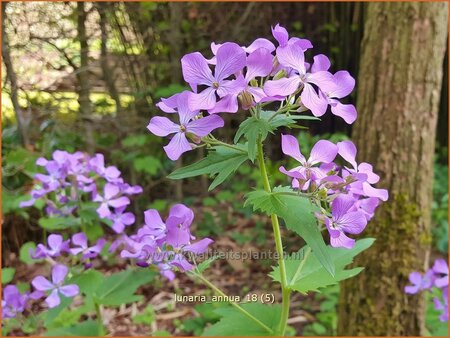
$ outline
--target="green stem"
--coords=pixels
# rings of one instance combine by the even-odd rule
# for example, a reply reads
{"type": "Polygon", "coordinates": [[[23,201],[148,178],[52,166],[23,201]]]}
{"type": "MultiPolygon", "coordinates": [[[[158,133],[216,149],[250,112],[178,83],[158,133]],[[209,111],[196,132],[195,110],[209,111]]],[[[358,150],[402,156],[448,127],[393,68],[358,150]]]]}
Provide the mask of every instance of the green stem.
{"type": "MultiPolygon", "coordinates": [[[[273,330],[266,325],[247,311],[238,304],[232,301],[229,301],[230,304],[250,319],[252,320],[260,326],[270,334],[274,334],[273,330]]],[[[219,295],[223,297],[225,298],[223,299],[228,299],[227,295],[221,290],[208,280],[202,275],[197,273],[191,273],[197,277],[205,284],[219,295]]]]}
{"type": "Polygon", "coordinates": [[[103,318],[102,320],[100,305],[94,299],[94,303],[96,314],[97,324],[98,332],[98,336],[102,336],[104,335],[103,318]]]}
{"type": "MultiPolygon", "coordinates": [[[[290,293],[291,291],[288,287],[286,270],[284,258],[283,246],[281,236],[279,221],[277,215],[273,214],[271,217],[272,224],[275,241],[276,249],[278,256],[278,261],[281,279],[282,301],[282,311],[277,334],[283,336],[285,332],[289,314],[290,298],[290,293]]],[[[259,138],[257,143],[258,161],[259,166],[264,188],[265,191],[270,193],[271,189],[264,158],[263,144],[260,138],[259,138]]]]}

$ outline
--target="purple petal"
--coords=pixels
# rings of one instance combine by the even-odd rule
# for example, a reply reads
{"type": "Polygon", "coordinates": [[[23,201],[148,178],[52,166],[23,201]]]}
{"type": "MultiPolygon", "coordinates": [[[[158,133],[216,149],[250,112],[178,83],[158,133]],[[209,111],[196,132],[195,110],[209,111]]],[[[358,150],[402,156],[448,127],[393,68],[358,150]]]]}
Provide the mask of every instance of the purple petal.
{"type": "Polygon", "coordinates": [[[111,212],[109,208],[107,203],[101,203],[99,207],[96,210],[97,214],[102,218],[106,218],[111,215],[111,212]]]}
{"type": "Polygon", "coordinates": [[[248,53],[252,53],[256,50],[260,48],[264,48],[268,50],[269,52],[273,52],[275,49],[275,48],[274,44],[270,41],[266,39],[262,38],[259,38],[254,41],[247,47],[242,48],[248,53]]]}
{"type": "Polygon", "coordinates": [[[209,245],[214,242],[213,240],[208,238],[205,238],[195,243],[184,246],[183,249],[184,251],[188,251],[196,254],[200,254],[206,252],[208,248],[209,245]]]}
{"type": "Polygon", "coordinates": [[[214,107],[216,103],[216,91],[213,87],[208,87],[200,93],[190,95],[189,102],[189,106],[191,110],[199,110],[204,109],[206,110],[214,108],[214,107]]]}
{"type": "Polygon", "coordinates": [[[369,197],[376,197],[383,201],[387,201],[388,199],[388,191],[385,189],[378,189],[373,187],[369,184],[365,182],[363,184],[363,190],[365,195],[369,197]]]}
{"type": "Polygon", "coordinates": [[[194,212],[189,208],[183,204],[179,203],[172,206],[169,212],[169,216],[173,216],[178,217],[178,218],[183,220],[183,226],[186,227],[190,226],[194,219],[194,212]]]}
{"type": "Polygon", "coordinates": [[[449,273],[449,268],[446,261],[443,259],[437,259],[434,263],[433,268],[432,268],[435,273],[445,274],[448,275],[449,273]]]}
{"type": "Polygon", "coordinates": [[[111,183],[107,183],[104,188],[104,194],[106,199],[108,200],[118,195],[120,191],[120,188],[116,185],[111,183]]]}
{"type": "Polygon", "coordinates": [[[247,83],[256,77],[264,77],[270,74],[272,70],[273,66],[273,56],[269,50],[265,48],[259,48],[250,54],[247,58],[247,71],[245,77],[247,83]]]}
{"type": "Polygon", "coordinates": [[[354,212],[350,212],[345,214],[341,216],[338,222],[338,224],[345,232],[353,234],[358,234],[362,232],[366,226],[367,225],[367,221],[365,216],[363,212],[361,211],[358,211],[354,212]]]}
{"type": "Polygon", "coordinates": [[[293,93],[298,89],[301,82],[300,77],[295,75],[289,78],[282,78],[278,80],[270,80],[265,83],[264,88],[265,93],[269,96],[287,96],[293,93]]]}
{"type": "Polygon", "coordinates": [[[334,91],[330,93],[330,97],[342,98],[350,94],[354,88],[355,86],[355,81],[353,77],[346,71],[339,71],[334,74],[334,80],[336,84],[334,91]]]}
{"type": "MultiPolygon", "coordinates": [[[[197,115],[198,115],[199,111],[190,109],[189,103],[191,99],[191,95],[194,95],[194,93],[188,91],[184,91],[178,96],[177,103],[177,109],[179,116],[180,122],[183,126],[184,125],[197,115]]],[[[179,126],[178,125],[178,129],[176,132],[180,131],[179,130],[179,126]]]]}
{"type": "Polygon", "coordinates": [[[183,133],[176,133],[171,140],[168,145],[163,147],[168,157],[173,161],[177,160],[183,153],[192,150],[192,147],[186,138],[185,134],[183,133]]]}
{"type": "Polygon", "coordinates": [[[356,200],[353,198],[347,195],[340,195],[334,199],[331,207],[334,220],[335,219],[339,219],[346,214],[349,210],[355,206],[356,200]]]}
{"type": "Polygon", "coordinates": [[[356,120],[357,116],[357,112],[355,107],[351,104],[343,104],[339,102],[335,105],[331,105],[331,112],[335,115],[340,117],[343,118],[346,123],[351,124],[356,120]]]}
{"type": "Polygon", "coordinates": [[[161,102],[155,105],[162,110],[167,113],[174,113],[177,106],[177,100],[179,93],[177,93],[168,98],[161,98],[161,102]]]}
{"type": "Polygon", "coordinates": [[[286,29],[278,24],[273,28],[272,29],[272,33],[273,37],[277,40],[280,46],[284,46],[286,45],[288,41],[289,35],[286,29]]]}
{"type": "Polygon", "coordinates": [[[330,243],[332,247],[343,247],[349,249],[353,248],[354,244],[355,244],[355,240],[348,237],[342,232],[338,231],[338,236],[334,237],[335,236],[330,236],[330,243]]]}
{"type": "Polygon", "coordinates": [[[213,82],[215,82],[214,78],[206,60],[200,52],[194,52],[186,55],[182,57],[181,61],[182,69],[183,76],[186,82],[193,84],[212,85],[213,82]]]}
{"type": "Polygon", "coordinates": [[[189,122],[186,126],[186,132],[191,133],[200,137],[204,137],[213,131],[213,130],[224,126],[224,120],[220,116],[216,115],[211,115],[189,122]]]}
{"type": "Polygon", "coordinates": [[[305,82],[301,95],[301,101],[304,106],[310,110],[314,116],[319,117],[325,114],[328,106],[328,100],[322,95],[318,95],[314,88],[309,84],[305,82]]]}
{"type": "Polygon", "coordinates": [[[286,170],[284,166],[280,166],[279,171],[288,176],[294,178],[302,180],[305,180],[306,178],[298,169],[304,167],[300,167],[294,168],[288,171],[289,170],[286,170]]]}
{"type": "Polygon", "coordinates": [[[55,288],[50,294],[45,300],[45,301],[50,308],[52,308],[57,307],[60,303],[60,299],[57,288],[56,290],[55,288]]]}
{"type": "Polygon", "coordinates": [[[218,82],[228,77],[233,74],[237,73],[245,67],[246,59],[246,54],[244,50],[237,44],[228,42],[222,45],[218,50],[216,56],[217,62],[215,70],[215,77],[218,82]]]}
{"type": "Polygon", "coordinates": [[[34,278],[31,283],[36,290],[41,291],[46,291],[51,289],[54,288],[54,285],[48,280],[44,277],[42,276],[38,276],[34,278]]]}
{"type": "Polygon", "coordinates": [[[147,127],[148,130],[155,135],[162,137],[166,136],[170,134],[178,132],[180,130],[180,126],[176,124],[167,118],[165,117],[156,116],[151,119],[147,127]]]}
{"type": "Polygon", "coordinates": [[[165,227],[165,225],[160,216],[158,211],[154,209],[149,209],[144,212],[145,224],[151,228],[160,228],[165,227]]]}
{"type": "Polygon", "coordinates": [[[405,286],[404,291],[405,293],[410,294],[415,294],[420,290],[420,286],[416,286],[416,285],[414,286],[405,286]]]}
{"type": "Polygon", "coordinates": [[[81,247],[82,248],[87,248],[88,246],[87,239],[86,235],[82,232],[75,234],[72,237],[72,242],[73,244],[81,247]]]}
{"type": "Polygon", "coordinates": [[[114,199],[113,199],[109,201],[109,205],[113,207],[113,208],[117,208],[125,206],[129,204],[130,204],[130,202],[129,198],[125,196],[121,196],[121,197],[114,199]]]}
{"type": "Polygon", "coordinates": [[[239,107],[238,104],[237,94],[231,94],[224,97],[219,101],[217,103],[214,107],[214,108],[207,111],[211,114],[224,113],[235,113],[237,112],[239,107]]]}
{"type": "Polygon", "coordinates": [[[295,159],[300,162],[306,162],[305,157],[301,154],[298,141],[294,136],[290,135],[286,135],[282,134],[282,138],[281,143],[282,147],[282,151],[284,154],[289,156],[295,159]]]}
{"type": "Polygon", "coordinates": [[[356,157],[357,151],[356,147],[353,142],[349,141],[343,141],[337,143],[338,151],[339,155],[343,157],[346,161],[352,165],[355,170],[357,169],[356,157]]]}
{"type": "Polygon", "coordinates": [[[73,297],[79,294],[79,289],[78,285],[74,284],[70,284],[70,285],[63,286],[59,288],[58,287],[59,292],[65,296],[66,297],[73,297]]]}
{"type": "Polygon", "coordinates": [[[58,285],[62,283],[67,275],[69,271],[68,267],[64,265],[60,264],[57,264],[53,266],[52,271],[52,280],[53,284],[58,285]]]}
{"type": "Polygon", "coordinates": [[[217,93],[219,97],[223,97],[232,94],[238,94],[241,92],[247,87],[247,83],[242,75],[240,75],[234,80],[227,80],[221,81],[218,90],[217,88],[217,93]]]}
{"type": "Polygon", "coordinates": [[[128,225],[132,225],[135,221],[135,215],[133,213],[129,212],[127,212],[122,215],[121,219],[124,224],[130,226],[128,225]]]}
{"type": "Polygon", "coordinates": [[[325,55],[321,54],[314,56],[313,61],[314,59],[314,61],[311,68],[311,72],[314,73],[320,71],[328,71],[331,65],[330,60],[325,55]]]}
{"type": "Polygon", "coordinates": [[[63,241],[63,237],[60,235],[56,234],[52,234],[48,236],[48,244],[51,249],[55,250],[59,249],[63,241]]]}
{"type": "Polygon", "coordinates": [[[308,162],[312,164],[323,163],[330,163],[334,160],[337,155],[338,151],[338,147],[330,141],[324,140],[319,140],[312,148],[308,162]]]}
{"type": "Polygon", "coordinates": [[[295,37],[293,37],[289,39],[288,44],[297,44],[301,47],[303,51],[306,51],[308,49],[313,48],[313,46],[311,42],[307,39],[302,39],[295,37]]]}
{"type": "Polygon", "coordinates": [[[290,44],[284,47],[278,48],[276,53],[279,63],[284,66],[293,68],[297,71],[302,75],[306,73],[304,54],[304,51],[298,43],[290,44]]]}

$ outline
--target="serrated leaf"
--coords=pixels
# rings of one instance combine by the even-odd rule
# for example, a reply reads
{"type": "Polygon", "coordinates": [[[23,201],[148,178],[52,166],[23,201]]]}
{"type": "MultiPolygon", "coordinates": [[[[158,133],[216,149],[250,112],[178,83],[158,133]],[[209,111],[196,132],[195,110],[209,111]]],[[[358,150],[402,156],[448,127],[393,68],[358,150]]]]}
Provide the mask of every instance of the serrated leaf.
{"type": "Polygon", "coordinates": [[[126,270],[106,277],[101,284],[99,284],[94,294],[97,302],[106,306],[118,306],[140,300],[143,296],[134,295],[138,287],[151,281],[155,277],[155,273],[148,270],[140,270],[136,271],[126,270]]]}
{"type": "MultiPolygon", "coordinates": [[[[293,280],[302,261],[305,256],[306,246],[294,254],[285,259],[286,272],[288,281],[291,289],[303,293],[310,291],[317,291],[321,288],[336,284],[340,281],[353,277],[360,273],[364,268],[358,267],[347,270],[344,267],[352,262],[354,257],[371,246],[375,240],[371,238],[356,241],[355,246],[351,249],[327,247],[327,251],[332,259],[336,271],[335,276],[331,276],[319,262],[313,251],[307,258],[295,280],[293,280]]],[[[275,280],[281,282],[279,268],[277,265],[269,275],[275,280]]]]}
{"type": "Polygon", "coordinates": [[[241,145],[235,145],[241,150],[221,146],[213,147],[208,153],[207,157],[195,163],[178,169],[171,173],[167,178],[176,179],[182,179],[207,174],[215,177],[209,188],[210,191],[225,181],[229,175],[236,171],[248,158],[247,152],[245,146],[241,145]]]}
{"type": "Polygon", "coordinates": [[[213,263],[213,262],[219,258],[218,256],[213,256],[204,261],[199,264],[198,264],[197,268],[201,274],[202,273],[213,263]]]}
{"type": "MultiPolygon", "coordinates": [[[[235,308],[230,306],[226,307],[222,307],[215,310],[215,313],[221,316],[220,321],[209,327],[204,331],[203,336],[268,336],[274,334],[265,329],[253,320],[235,308]]],[[[280,320],[281,308],[279,305],[267,305],[259,303],[248,303],[241,305],[242,307],[266,326],[274,332],[280,320]]]]}
{"type": "Polygon", "coordinates": [[[7,284],[11,282],[13,280],[15,273],[16,270],[13,268],[2,268],[2,275],[1,280],[2,278],[2,284],[7,284]]]}
{"type": "Polygon", "coordinates": [[[270,132],[272,132],[272,128],[267,120],[254,117],[251,117],[242,122],[234,138],[234,143],[237,143],[242,136],[244,136],[248,142],[248,157],[253,163],[256,157],[257,142],[260,137],[261,141],[265,140],[270,132]]]}
{"type": "Polygon", "coordinates": [[[311,248],[314,252],[319,261],[331,275],[334,275],[334,266],[330,257],[326,249],[326,245],[324,241],[321,233],[317,225],[317,221],[314,214],[319,209],[310,202],[309,198],[296,194],[290,187],[277,187],[270,193],[254,192],[247,194],[247,199],[248,203],[252,203],[256,203],[258,209],[265,211],[270,215],[275,214],[284,219],[287,228],[295,232],[301,236],[311,248]]]}
{"type": "Polygon", "coordinates": [[[295,115],[287,113],[278,114],[272,118],[275,113],[274,111],[261,111],[261,117],[269,122],[270,127],[275,130],[281,127],[296,128],[304,128],[304,127],[297,125],[297,121],[302,120],[321,120],[315,116],[307,115],[295,115]]]}

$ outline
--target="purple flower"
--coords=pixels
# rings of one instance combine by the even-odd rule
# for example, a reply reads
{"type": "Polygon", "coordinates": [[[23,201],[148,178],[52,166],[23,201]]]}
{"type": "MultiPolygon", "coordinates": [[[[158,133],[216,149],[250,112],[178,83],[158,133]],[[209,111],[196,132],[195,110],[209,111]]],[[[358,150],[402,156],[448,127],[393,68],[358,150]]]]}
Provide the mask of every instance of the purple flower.
{"type": "Polygon", "coordinates": [[[104,218],[108,217],[111,213],[110,207],[116,208],[120,208],[129,204],[130,202],[129,198],[125,196],[118,196],[121,192],[119,186],[111,183],[107,183],[104,188],[104,197],[98,194],[94,197],[93,201],[100,202],[100,206],[97,208],[97,212],[100,217],[104,218]]]}
{"type": "Polygon", "coordinates": [[[437,275],[434,282],[435,286],[439,288],[443,288],[448,287],[449,277],[449,270],[447,262],[443,259],[437,259],[434,263],[433,268],[432,266],[432,271],[437,275]]]}
{"type": "Polygon", "coordinates": [[[366,218],[363,212],[358,210],[355,205],[355,199],[346,195],[338,195],[333,201],[331,205],[331,218],[327,217],[324,217],[325,224],[330,235],[330,244],[334,247],[342,247],[350,249],[354,246],[355,240],[347,237],[345,233],[358,234],[362,232],[367,224],[366,218]]]}
{"type": "Polygon", "coordinates": [[[3,289],[2,310],[2,318],[14,318],[18,313],[22,313],[25,309],[29,298],[27,294],[21,294],[17,287],[14,285],[8,285],[3,289]]]}
{"type": "Polygon", "coordinates": [[[34,253],[33,253],[31,248],[30,250],[30,254],[33,259],[39,259],[49,257],[56,257],[60,256],[64,252],[69,252],[69,246],[70,240],[63,241],[63,236],[56,234],[49,235],[47,240],[48,244],[48,248],[43,244],[38,244],[34,253]]]}
{"type": "Polygon", "coordinates": [[[436,297],[435,297],[433,301],[434,301],[435,309],[442,312],[439,318],[440,322],[447,322],[448,320],[448,289],[447,287],[442,290],[442,300],[436,297]]]}
{"type": "Polygon", "coordinates": [[[279,167],[281,172],[293,178],[294,178],[294,186],[298,185],[304,190],[308,189],[310,182],[320,180],[326,176],[326,171],[314,165],[321,163],[331,163],[337,155],[338,150],[337,146],[329,141],[323,140],[318,141],[313,147],[309,156],[308,161],[301,152],[297,139],[290,135],[282,135],[282,152],[300,162],[300,165],[288,171],[284,166],[279,167]],[[299,185],[298,181],[303,181],[303,185],[299,185]]]}
{"type": "Polygon", "coordinates": [[[125,212],[125,205],[124,207],[116,208],[114,213],[111,214],[107,217],[113,222],[112,227],[112,228],[115,232],[119,234],[123,232],[126,226],[128,226],[132,225],[135,221],[135,217],[133,213],[129,212],[125,212]]]}
{"type": "Polygon", "coordinates": [[[200,85],[207,87],[199,93],[192,95],[189,100],[189,108],[193,111],[204,109],[208,110],[214,108],[216,101],[216,94],[221,98],[234,92],[236,84],[235,80],[226,80],[232,75],[240,71],[244,68],[246,60],[246,53],[240,46],[234,43],[225,43],[218,49],[216,57],[216,65],[214,75],[209,67],[208,62],[201,54],[197,52],[185,55],[181,60],[183,74],[185,81],[189,83],[193,89],[200,85]]]}
{"type": "Polygon", "coordinates": [[[410,273],[409,278],[410,283],[413,285],[409,285],[405,287],[404,291],[408,294],[415,294],[422,290],[429,289],[433,286],[433,272],[432,270],[428,270],[423,276],[418,272],[414,272],[410,273]]]}
{"type": "Polygon", "coordinates": [[[357,114],[356,108],[351,104],[343,104],[338,100],[345,97],[353,91],[355,84],[354,78],[346,71],[339,71],[332,75],[326,72],[325,74],[331,78],[327,81],[322,81],[320,88],[320,98],[323,102],[322,105],[331,106],[331,112],[335,115],[343,118],[346,123],[351,124],[356,120],[357,114]]]}
{"type": "Polygon", "coordinates": [[[191,134],[197,137],[203,137],[209,134],[211,131],[224,125],[223,119],[216,115],[213,115],[195,119],[199,112],[191,110],[188,105],[189,99],[192,93],[186,91],[176,96],[177,100],[177,112],[179,116],[180,124],[177,124],[165,117],[161,117],[157,116],[152,118],[147,128],[149,131],[158,136],[167,136],[171,134],[175,134],[172,138],[168,145],[164,147],[165,152],[171,160],[176,160],[185,152],[192,150],[192,147],[186,136],[191,134]]]}
{"type": "Polygon", "coordinates": [[[64,285],[64,281],[67,275],[69,270],[66,266],[59,264],[53,266],[52,271],[52,280],[51,282],[43,276],[38,276],[33,279],[32,282],[33,287],[38,291],[43,292],[50,292],[49,296],[45,300],[49,307],[52,308],[58,306],[60,303],[60,294],[66,297],[73,297],[79,293],[79,288],[76,284],[64,285]]]}
{"type": "Polygon", "coordinates": [[[72,248],[71,247],[70,251],[72,255],[77,255],[82,253],[82,259],[83,261],[97,257],[106,242],[103,238],[100,238],[94,246],[88,247],[88,241],[86,235],[82,232],[72,235],[72,244],[78,247],[72,248]]]}
{"type": "Polygon", "coordinates": [[[184,271],[191,270],[193,266],[184,255],[188,253],[200,254],[206,251],[208,247],[213,241],[209,238],[205,238],[196,242],[192,242],[195,238],[189,230],[194,218],[194,212],[183,204],[176,204],[170,208],[169,214],[165,222],[162,219],[156,210],[147,210],[145,213],[145,224],[136,234],[129,237],[124,236],[123,241],[125,248],[121,253],[121,257],[137,259],[137,265],[144,267],[153,264],[159,267],[161,274],[170,280],[174,280],[175,276],[172,270],[179,270],[184,271]]]}
{"type": "Polygon", "coordinates": [[[299,44],[303,51],[313,47],[310,41],[306,39],[302,39],[294,37],[289,39],[289,34],[286,29],[278,24],[273,28],[272,29],[272,34],[279,44],[278,48],[282,48],[295,43],[299,44]]]}

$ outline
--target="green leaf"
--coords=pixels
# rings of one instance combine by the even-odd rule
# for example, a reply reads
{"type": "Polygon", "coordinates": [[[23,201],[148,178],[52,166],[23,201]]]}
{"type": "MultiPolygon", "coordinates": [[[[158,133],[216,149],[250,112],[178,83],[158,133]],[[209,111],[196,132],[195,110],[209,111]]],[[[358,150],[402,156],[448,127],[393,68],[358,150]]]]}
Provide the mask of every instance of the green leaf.
{"type": "MultiPolygon", "coordinates": [[[[288,282],[291,286],[291,289],[305,294],[309,291],[317,291],[321,288],[336,284],[340,281],[355,276],[364,269],[359,267],[346,270],[345,266],[353,262],[354,257],[371,246],[375,241],[371,238],[357,240],[353,249],[335,248],[328,246],[326,248],[330,257],[332,257],[332,262],[335,267],[335,276],[330,275],[326,269],[320,264],[316,256],[313,251],[309,256],[306,256],[306,260],[300,272],[294,280],[293,279],[296,274],[305,254],[307,247],[302,248],[302,249],[285,259],[285,263],[288,282]]],[[[281,282],[279,268],[277,265],[269,275],[275,280],[281,282]]]]}
{"type": "Polygon", "coordinates": [[[251,117],[242,122],[234,138],[234,143],[237,143],[242,136],[244,136],[248,142],[248,156],[251,161],[254,162],[256,155],[257,142],[260,137],[262,142],[264,140],[267,138],[269,132],[272,132],[272,128],[267,120],[254,117],[251,117]]]}
{"type": "Polygon", "coordinates": [[[298,128],[297,121],[302,120],[321,120],[315,116],[305,115],[292,115],[288,113],[279,114],[272,118],[275,113],[274,111],[261,111],[261,118],[268,120],[270,127],[275,130],[281,127],[298,128]]]}
{"type": "Polygon", "coordinates": [[[317,221],[314,213],[319,209],[313,205],[307,197],[296,194],[290,187],[276,187],[271,193],[259,191],[252,192],[247,195],[247,203],[253,204],[254,210],[259,209],[270,215],[275,214],[284,219],[287,228],[295,232],[301,236],[311,248],[320,262],[331,275],[334,275],[334,266],[327,250],[321,233],[317,225],[317,221]]]}
{"type": "Polygon", "coordinates": [[[144,284],[148,283],[154,279],[155,273],[148,270],[140,270],[134,271],[130,270],[127,270],[111,275],[105,278],[102,283],[98,285],[94,295],[98,303],[108,306],[117,306],[134,302],[142,299],[142,296],[134,295],[138,287],[144,284]]]}
{"type": "Polygon", "coordinates": [[[202,273],[213,263],[211,262],[213,262],[219,258],[218,256],[213,256],[204,261],[199,264],[198,264],[197,268],[201,274],[202,273]]]}
{"type": "Polygon", "coordinates": [[[210,191],[225,181],[225,179],[239,168],[248,158],[247,152],[245,146],[241,145],[236,145],[237,149],[233,149],[222,146],[213,147],[208,153],[207,157],[195,163],[176,170],[169,175],[168,178],[175,179],[182,179],[207,174],[215,177],[209,188],[210,191]]]}
{"type": "Polygon", "coordinates": [[[90,269],[76,275],[69,280],[66,284],[70,284],[74,283],[78,285],[80,289],[80,292],[86,295],[93,295],[99,286],[106,277],[98,271],[90,269]]]}
{"type": "Polygon", "coordinates": [[[23,244],[20,249],[19,256],[20,260],[25,263],[29,265],[34,263],[38,260],[35,260],[31,257],[30,252],[30,250],[35,251],[36,247],[36,245],[35,243],[30,241],[23,244]]]}
{"type": "Polygon", "coordinates": [[[87,320],[72,326],[67,327],[48,330],[44,335],[47,336],[58,336],[62,337],[67,336],[98,336],[98,325],[96,321],[91,320],[87,320]]]}
{"type": "Polygon", "coordinates": [[[156,320],[156,316],[155,311],[152,305],[150,304],[146,306],[146,307],[142,312],[132,317],[132,321],[137,324],[141,324],[150,325],[156,320]]]}
{"type": "Polygon", "coordinates": [[[39,225],[43,228],[50,231],[59,230],[61,230],[69,228],[80,225],[80,219],[73,217],[43,217],[38,220],[39,225]]]}
{"type": "Polygon", "coordinates": [[[14,276],[16,270],[13,268],[2,268],[2,284],[7,284],[11,282],[13,280],[14,276]]]}
{"type": "Polygon", "coordinates": [[[47,329],[59,315],[72,304],[73,298],[68,298],[61,295],[60,296],[61,304],[56,307],[48,309],[44,314],[44,325],[47,329]]]}
{"type": "MultiPolygon", "coordinates": [[[[203,336],[266,336],[273,335],[273,332],[269,332],[253,320],[235,308],[230,306],[225,307],[221,307],[215,310],[215,313],[221,316],[220,321],[209,327],[204,331],[203,336]]],[[[249,303],[240,305],[243,308],[269,328],[274,331],[279,323],[281,312],[281,307],[278,305],[267,305],[259,303],[249,303]]]]}

